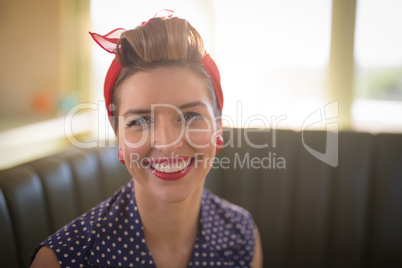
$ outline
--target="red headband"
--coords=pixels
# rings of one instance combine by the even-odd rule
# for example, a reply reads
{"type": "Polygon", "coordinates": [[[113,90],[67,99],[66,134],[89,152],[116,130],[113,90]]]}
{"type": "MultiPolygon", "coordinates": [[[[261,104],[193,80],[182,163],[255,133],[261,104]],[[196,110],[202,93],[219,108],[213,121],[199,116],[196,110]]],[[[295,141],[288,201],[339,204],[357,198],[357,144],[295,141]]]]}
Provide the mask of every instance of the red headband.
{"type": "MultiPolygon", "coordinates": [[[[106,108],[108,112],[109,119],[112,124],[112,118],[114,107],[111,107],[112,97],[112,93],[115,82],[120,71],[122,67],[116,56],[112,62],[107,73],[105,80],[104,89],[104,93],[106,108]]],[[[205,54],[201,62],[206,70],[212,82],[217,100],[218,107],[222,112],[223,104],[223,94],[220,81],[220,75],[218,67],[209,54],[205,53],[205,54]]],[[[120,28],[114,30],[103,36],[95,33],[90,33],[95,42],[101,47],[107,51],[111,53],[116,54],[117,47],[116,45],[118,40],[120,36],[125,30],[120,28]]],[[[161,18],[170,18],[173,13],[168,11],[168,15],[161,18]]],[[[148,21],[141,24],[145,25],[150,22],[152,18],[148,21]]],[[[154,16],[156,16],[160,13],[158,13],[154,16]]]]}

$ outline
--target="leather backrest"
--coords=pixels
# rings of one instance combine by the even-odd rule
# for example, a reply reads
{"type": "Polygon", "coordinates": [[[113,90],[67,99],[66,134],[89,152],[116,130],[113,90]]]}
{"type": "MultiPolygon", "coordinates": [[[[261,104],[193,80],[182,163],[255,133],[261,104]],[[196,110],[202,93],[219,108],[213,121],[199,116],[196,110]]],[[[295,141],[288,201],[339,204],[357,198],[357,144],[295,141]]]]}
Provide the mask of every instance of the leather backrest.
{"type": "Polygon", "coordinates": [[[330,133],[323,131],[312,131],[296,132],[285,130],[256,130],[247,134],[240,130],[229,130],[224,136],[225,142],[234,140],[234,146],[225,147],[218,155],[221,163],[226,157],[231,164],[230,168],[212,169],[208,176],[206,184],[212,191],[223,197],[248,209],[253,215],[258,226],[262,240],[266,267],[402,267],[402,198],[402,134],[384,134],[376,135],[352,132],[330,133]],[[335,167],[326,164],[312,155],[306,148],[308,147],[322,154],[326,153],[328,139],[335,138],[338,142],[339,164],[335,167]],[[251,163],[254,156],[258,164],[258,159],[266,158],[266,168],[258,165],[253,168],[251,163]],[[286,161],[286,169],[277,168],[281,158],[286,161]],[[256,145],[268,145],[259,149],[256,145]],[[239,168],[239,164],[243,163],[243,168],[239,168]],[[251,142],[245,143],[246,137],[251,142]],[[238,144],[239,139],[243,144],[238,144]]]}
{"type": "Polygon", "coordinates": [[[2,267],[27,267],[32,253],[38,244],[42,242],[47,236],[53,233],[70,221],[107,198],[116,190],[128,182],[131,176],[117,158],[117,152],[115,148],[97,148],[89,150],[83,150],[75,148],[59,154],[30,162],[20,166],[6,170],[0,171],[0,232],[1,236],[0,243],[0,262],[2,267]]]}
{"type": "MultiPolygon", "coordinates": [[[[49,235],[51,231],[49,214],[47,210],[46,203],[40,179],[33,169],[27,166],[14,169],[3,171],[0,177],[0,188],[2,189],[7,205],[15,236],[14,240],[17,247],[17,254],[20,260],[22,267],[28,267],[30,257],[33,251],[40,242],[49,235]]],[[[6,253],[1,252],[2,255],[6,253]]]]}
{"type": "Polygon", "coordinates": [[[367,220],[370,198],[369,194],[371,181],[373,176],[373,172],[376,136],[365,133],[358,133],[348,132],[339,134],[339,166],[334,170],[331,185],[328,230],[328,258],[334,266],[343,267],[341,266],[366,267],[366,243],[365,239],[368,231],[367,227],[368,223],[367,220]]]}
{"type": "Polygon", "coordinates": [[[104,195],[102,186],[100,180],[101,175],[99,163],[97,156],[95,151],[74,151],[67,154],[66,158],[71,167],[71,169],[74,180],[79,208],[80,215],[90,209],[101,201],[104,195]]]}
{"type": "Polygon", "coordinates": [[[368,263],[374,267],[402,267],[402,170],[402,135],[398,134],[380,134],[378,137],[374,171],[375,175],[372,180],[369,191],[370,197],[368,221],[369,223],[367,237],[366,241],[368,245],[368,263]]]}
{"type": "Polygon", "coordinates": [[[116,185],[125,185],[130,178],[132,177],[123,164],[119,160],[117,156],[117,147],[112,148],[96,148],[96,152],[98,156],[101,176],[100,177],[101,183],[103,190],[104,196],[103,200],[109,197],[116,191],[116,185]]]}
{"type": "Polygon", "coordinates": [[[10,212],[7,207],[6,201],[3,192],[0,187],[0,236],[1,240],[0,245],[0,263],[5,267],[19,267],[19,259],[17,254],[17,250],[16,243],[14,236],[15,233],[13,228],[12,223],[10,212]]]}
{"type": "MultiPolygon", "coordinates": [[[[206,181],[206,187],[220,196],[249,210],[258,225],[263,245],[265,267],[402,267],[402,147],[402,134],[384,134],[374,135],[366,133],[346,132],[328,134],[323,131],[296,132],[288,130],[257,130],[225,129],[224,134],[225,142],[231,143],[218,154],[219,160],[214,163],[206,181]],[[325,155],[330,138],[338,138],[339,164],[335,167],[326,164],[311,154],[311,149],[325,155]]],[[[95,148],[91,149],[75,149],[0,172],[0,264],[5,267],[27,267],[30,256],[36,246],[49,235],[68,222],[108,197],[131,178],[125,167],[117,160],[117,148],[95,148]]]]}
{"type": "Polygon", "coordinates": [[[41,180],[50,220],[51,229],[53,233],[80,214],[80,206],[75,182],[72,171],[66,157],[62,156],[57,156],[55,157],[50,157],[31,162],[30,165],[34,168],[41,180]]]}

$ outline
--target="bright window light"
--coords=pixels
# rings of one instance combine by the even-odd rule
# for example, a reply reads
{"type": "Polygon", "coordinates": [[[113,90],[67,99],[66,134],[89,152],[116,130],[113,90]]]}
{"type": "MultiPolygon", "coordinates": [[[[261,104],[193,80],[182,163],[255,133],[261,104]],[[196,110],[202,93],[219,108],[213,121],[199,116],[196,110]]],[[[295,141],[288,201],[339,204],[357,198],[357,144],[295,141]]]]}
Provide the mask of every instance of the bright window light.
{"type": "Polygon", "coordinates": [[[355,129],[366,131],[379,132],[381,131],[398,132],[402,131],[402,81],[402,33],[399,26],[402,25],[402,18],[399,13],[402,8],[402,2],[393,0],[365,0],[363,1],[358,1],[357,10],[355,40],[355,100],[352,106],[352,118],[355,129]]]}
{"type": "Polygon", "coordinates": [[[329,61],[331,18],[331,0],[310,0],[306,1],[290,0],[278,1],[274,0],[266,1],[253,0],[241,1],[220,0],[214,2],[216,19],[215,36],[215,56],[221,69],[222,83],[225,95],[225,104],[224,113],[232,118],[233,122],[228,122],[230,126],[243,127],[272,127],[300,129],[304,120],[316,110],[324,106],[325,99],[327,66],[329,61]],[[244,125],[247,120],[257,116],[266,120],[270,125],[264,124],[263,120],[254,120],[251,124],[244,125]],[[282,119],[278,125],[273,117],[282,119]],[[243,117],[242,121],[238,120],[238,113],[243,117]]]}

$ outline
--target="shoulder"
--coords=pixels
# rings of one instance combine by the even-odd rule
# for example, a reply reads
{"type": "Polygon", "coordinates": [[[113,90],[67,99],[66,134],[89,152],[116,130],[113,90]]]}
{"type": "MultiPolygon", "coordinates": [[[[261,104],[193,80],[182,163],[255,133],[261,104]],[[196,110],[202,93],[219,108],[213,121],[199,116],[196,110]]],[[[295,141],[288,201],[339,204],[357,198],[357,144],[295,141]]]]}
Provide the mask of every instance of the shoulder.
{"type": "Polygon", "coordinates": [[[56,255],[53,250],[46,246],[44,246],[39,249],[33,262],[30,267],[33,268],[59,268],[60,266],[58,259],[56,255]]]}
{"type": "Polygon", "coordinates": [[[257,227],[255,227],[255,245],[254,254],[251,267],[255,268],[259,268],[263,267],[263,256],[261,240],[259,232],[257,227]]]}
{"type": "Polygon", "coordinates": [[[101,223],[108,215],[110,210],[114,207],[116,202],[120,202],[123,197],[126,186],[118,191],[111,197],[75,219],[54,233],[38,246],[31,259],[32,265],[38,260],[54,256],[60,264],[72,263],[83,263],[87,261],[91,253],[91,249],[95,240],[101,229],[101,223]]]}
{"type": "Polygon", "coordinates": [[[95,238],[94,236],[99,217],[107,210],[105,201],[86,213],[80,216],[60,229],[55,233],[50,236],[35,250],[33,258],[33,265],[38,259],[43,259],[43,257],[48,257],[53,254],[60,264],[73,263],[82,263],[87,260],[90,253],[91,246],[95,238]]]}
{"type": "Polygon", "coordinates": [[[251,215],[247,210],[224,199],[219,197],[212,193],[207,190],[204,190],[203,197],[203,201],[204,209],[210,213],[207,214],[217,215],[227,221],[234,223],[239,223],[254,229],[254,223],[253,219],[251,215]]]}
{"type": "Polygon", "coordinates": [[[256,239],[255,234],[255,224],[251,215],[247,210],[229,202],[205,190],[203,194],[202,205],[202,230],[205,231],[204,235],[207,241],[211,243],[217,252],[222,252],[227,263],[232,264],[238,264],[243,267],[242,263],[250,263],[252,260],[254,255],[256,239]]]}

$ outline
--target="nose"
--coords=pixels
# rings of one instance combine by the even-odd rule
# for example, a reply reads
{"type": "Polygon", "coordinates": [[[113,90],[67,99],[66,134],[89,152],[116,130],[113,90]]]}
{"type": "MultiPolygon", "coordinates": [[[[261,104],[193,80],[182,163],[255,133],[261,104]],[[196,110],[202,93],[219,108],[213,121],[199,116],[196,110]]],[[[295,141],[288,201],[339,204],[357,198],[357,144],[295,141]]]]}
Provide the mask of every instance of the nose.
{"type": "Polygon", "coordinates": [[[153,148],[168,154],[175,152],[182,147],[184,142],[183,140],[185,135],[184,130],[181,126],[176,125],[169,122],[169,120],[159,122],[156,124],[151,137],[151,140],[153,148]]]}

